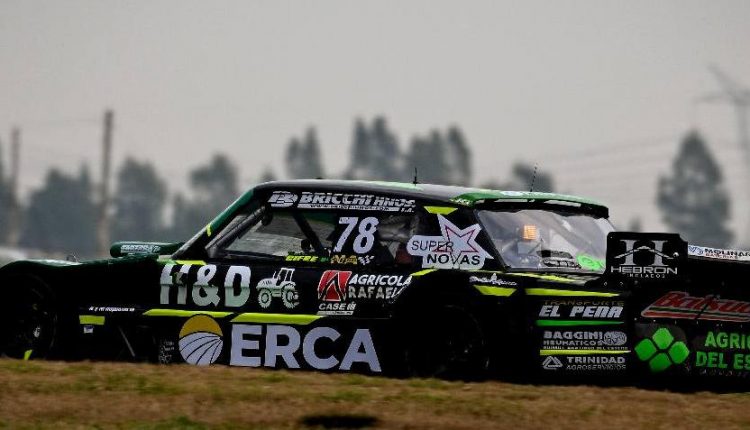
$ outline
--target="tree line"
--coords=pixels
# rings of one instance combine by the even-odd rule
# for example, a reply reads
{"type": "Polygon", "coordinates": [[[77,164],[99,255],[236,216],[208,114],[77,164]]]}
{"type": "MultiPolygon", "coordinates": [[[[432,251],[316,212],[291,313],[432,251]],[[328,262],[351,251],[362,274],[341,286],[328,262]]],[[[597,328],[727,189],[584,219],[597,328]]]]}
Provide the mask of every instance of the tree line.
{"type": "MultiPolygon", "coordinates": [[[[369,122],[357,118],[353,127],[348,164],[339,173],[325,169],[321,148],[315,128],[309,128],[302,135],[290,138],[285,151],[285,172],[287,178],[337,178],[371,180],[412,181],[416,175],[421,183],[472,185],[474,177],[470,145],[461,129],[457,126],[413,136],[404,148],[382,115],[369,122]]],[[[242,192],[238,167],[225,154],[216,154],[204,164],[195,167],[188,172],[189,193],[170,193],[167,184],[153,163],[128,156],[116,171],[116,184],[110,208],[112,240],[182,241],[192,236],[242,192]]],[[[696,132],[690,132],[682,141],[670,173],[658,178],[656,198],[665,223],[671,230],[679,232],[691,243],[720,247],[729,245],[734,237],[727,226],[730,213],[730,199],[723,182],[722,173],[703,138],[696,132]]],[[[17,244],[24,248],[85,256],[95,255],[97,246],[96,229],[99,205],[96,199],[96,186],[85,164],[75,175],[53,168],[47,172],[43,185],[31,193],[21,212],[17,244]]],[[[513,165],[506,181],[479,184],[484,188],[515,190],[555,191],[554,177],[530,164],[520,162],[513,165]]],[[[10,209],[15,204],[8,178],[3,169],[2,150],[0,146],[0,244],[8,242],[10,209]]],[[[259,182],[274,180],[277,174],[267,168],[259,177],[259,182]]]]}

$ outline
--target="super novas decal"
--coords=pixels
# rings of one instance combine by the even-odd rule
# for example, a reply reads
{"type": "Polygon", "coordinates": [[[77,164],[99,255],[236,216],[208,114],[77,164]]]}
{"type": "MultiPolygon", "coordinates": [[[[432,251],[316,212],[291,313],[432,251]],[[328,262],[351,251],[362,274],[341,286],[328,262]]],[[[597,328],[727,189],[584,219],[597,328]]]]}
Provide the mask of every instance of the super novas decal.
{"type": "Polygon", "coordinates": [[[441,215],[437,215],[440,227],[441,236],[414,235],[407,244],[407,250],[410,255],[423,257],[422,267],[427,268],[452,269],[478,269],[483,267],[486,259],[494,258],[475,241],[481,230],[481,226],[477,224],[461,229],[441,215]]]}

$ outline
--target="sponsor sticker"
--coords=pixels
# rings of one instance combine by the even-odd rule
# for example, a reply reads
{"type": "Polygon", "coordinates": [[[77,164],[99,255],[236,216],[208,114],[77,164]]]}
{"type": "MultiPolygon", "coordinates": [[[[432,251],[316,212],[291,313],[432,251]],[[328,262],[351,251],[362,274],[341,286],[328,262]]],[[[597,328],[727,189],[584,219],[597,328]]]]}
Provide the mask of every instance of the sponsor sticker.
{"type": "Polygon", "coordinates": [[[168,340],[164,339],[159,342],[157,359],[159,364],[171,364],[174,360],[176,349],[175,342],[172,340],[168,340]]]}
{"type": "Polygon", "coordinates": [[[283,304],[286,309],[295,309],[299,304],[299,297],[293,277],[295,269],[291,268],[281,268],[270,277],[260,280],[256,287],[258,299],[258,303],[261,308],[266,309],[270,307],[274,299],[279,299],[283,304]]]}
{"type": "Polygon", "coordinates": [[[348,292],[348,299],[353,300],[390,300],[396,297],[402,290],[406,286],[411,285],[412,277],[409,275],[385,275],[363,274],[354,274],[349,281],[348,292]]]}
{"type": "Polygon", "coordinates": [[[694,361],[695,367],[701,374],[727,376],[750,377],[750,334],[727,330],[711,330],[704,335],[696,337],[694,344],[696,348],[694,361]]]}
{"type": "Polygon", "coordinates": [[[91,312],[108,313],[128,313],[135,312],[135,308],[131,307],[127,307],[105,306],[91,306],[87,309],[91,312]]]}
{"type": "Polygon", "coordinates": [[[295,194],[290,192],[284,191],[275,191],[269,199],[268,202],[271,207],[281,208],[285,208],[293,206],[297,201],[299,197],[295,194]]]}
{"type": "Polygon", "coordinates": [[[622,371],[626,370],[626,357],[622,356],[610,356],[606,355],[602,356],[592,356],[586,355],[584,356],[565,356],[566,361],[564,370],[569,371],[622,371]]]}
{"type": "Polygon", "coordinates": [[[562,362],[556,357],[554,356],[547,356],[542,362],[542,367],[546,370],[556,370],[562,368],[563,366],[562,362]]]}
{"type": "Polygon", "coordinates": [[[374,256],[368,255],[363,256],[359,255],[335,254],[331,256],[330,261],[331,264],[348,265],[368,265],[374,260],[374,256]]]}
{"type": "Polygon", "coordinates": [[[350,271],[327,270],[322,275],[318,285],[319,315],[352,315],[356,309],[357,301],[370,300],[390,300],[394,298],[401,292],[403,288],[411,284],[412,279],[411,275],[367,274],[356,274],[350,271]]]}
{"type": "Polygon", "coordinates": [[[469,282],[476,283],[480,283],[489,285],[502,286],[518,286],[517,282],[513,281],[509,281],[501,278],[498,278],[496,273],[493,273],[490,277],[484,276],[472,276],[469,278],[469,282]]]}
{"type": "Polygon", "coordinates": [[[123,254],[155,254],[160,252],[161,248],[159,245],[147,244],[123,244],[120,248],[120,252],[123,254]]]}
{"type": "Polygon", "coordinates": [[[601,350],[610,351],[627,350],[627,334],[621,331],[603,331],[599,330],[587,331],[573,331],[551,330],[545,330],[542,335],[542,349],[549,350],[601,350]]]}
{"type": "Polygon", "coordinates": [[[422,268],[454,269],[479,269],[483,267],[486,259],[494,258],[475,241],[481,230],[481,226],[477,224],[461,229],[441,215],[437,215],[441,232],[440,236],[417,235],[412,237],[407,244],[407,250],[410,255],[422,257],[422,268]]]}
{"type": "Polygon", "coordinates": [[[600,372],[623,371],[627,369],[627,361],[625,356],[621,355],[560,355],[558,356],[550,355],[543,358],[541,362],[541,366],[544,370],[572,372],[600,372]]]}
{"type": "Polygon", "coordinates": [[[690,355],[690,351],[685,340],[684,332],[676,327],[646,326],[646,330],[644,338],[637,343],[634,349],[636,355],[640,361],[646,363],[652,373],[661,373],[673,367],[682,365],[690,355]]]}
{"type": "Polygon", "coordinates": [[[290,262],[318,263],[327,263],[330,259],[327,257],[322,257],[314,255],[288,255],[285,257],[285,261],[290,262]]]}
{"type": "Polygon", "coordinates": [[[217,359],[221,353],[223,348],[223,333],[218,323],[213,319],[206,315],[196,315],[185,322],[179,334],[179,349],[182,357],[188,364],[203,366],[213,364],[217,359]]]}
{"type": "Polygon", "coordinates": [[[369,329],[356,329],[351,336],[345,336],[335,328],[323,326],[316,327],[304,333],[294,326],[279,325],[232,324],[230,365],[235,366],[281,368],[299,369],[302,364],[320,370],[328,370],[332,369],[348,371],[356,364],[372,372],[379,373],[381,369],[379,358],[369,329]]]}
{"type": "Polygon", "coordinates": [[[215,265],[196,265],[186,264],[182,265],[166,264],[162,270],[160,281],[161,286],[159,304],[195,305],[199,307],[240,307],[245,305],[250,297],[251,268],[245,266],[234,266],[224,267],[220,270],[226,270],[222,286],[214,285],[213,281],[220,269],[215,265]],[[188,282],[192,270],[195,282],[188,282]],[[193,271],[196,266],[197,270],[193,271]]]}
{"type": "Polygon", "coordinates": [[[688,255],[706,258],[715,259],[737,261],[750,261],[750,251],[722,249],[691,245],[688,245],[688,255]]]}
{"type": "Polygon", "coordinates": [[[416,205],[414,199],[395,198],[366,194],[319,192],[306,192],[296,193],[285,191],[275,191],[268,200],[271,207],[282,208],[296,207],[300,209],[329,209],[375,211],[409,213],[413,212],[416,205]]]}
{"type": "Polygon", "coordinates": [[[606,302],[582,300],[547,300],[541,305],[538,316],[542,318],[590,319],[618,319],[622,316],[624,308],[624,301],[606,302]]]}
{"type": "Polygon", "coordinates": [[[658,299],[642,311],[641,315],[646,318],[665,319],[682,319],[736,322],[750,322],[750,302],[727,299],[722,299],[712,296],[698,297],[692,296],[685,292],[679,291],[671,291],[658,299]]]}
{"type": "Polygon", "coordinates": [[[619,264],[611,268],[612,273],[618,273],[635,278],[665,278],[671,275],[677,275],[677,267],[670,267],[668,263],[676,258],[662,251],[667,240],[640,241],[632,239],[620,240],[626,251],[614,257],[619,264]],[[642,263],[636,264],[635,259],[638,255],[650,259],[650,263],[646,264],[642,263]]]}
{"type": "Polygon", "coordinates": [[[352,271],[326,270],[321,277],[317,288],[319,303],[318,315],[352,315],[356,307],[356,303],[348,303],[348,296],[349,280],[352,275],[352,271]]]}

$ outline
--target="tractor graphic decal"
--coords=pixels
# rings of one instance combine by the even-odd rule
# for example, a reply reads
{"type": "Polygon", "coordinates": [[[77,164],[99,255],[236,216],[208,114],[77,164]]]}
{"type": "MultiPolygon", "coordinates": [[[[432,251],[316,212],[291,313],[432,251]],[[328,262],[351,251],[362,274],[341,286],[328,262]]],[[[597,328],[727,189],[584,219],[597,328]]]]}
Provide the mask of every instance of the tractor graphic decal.
{"type": "Polygon", "coordinates": [[[258,303],[262,309],[266,309],[270,307],[274,298],[280,298],[284,306],[288,309],[295,309],[299,304],[299,296],[296,287],[296,283],[292,280],[295,269],[287,268],[281,268],[270,277],[260,280],[256,287],[258,294],[258,303]]]}

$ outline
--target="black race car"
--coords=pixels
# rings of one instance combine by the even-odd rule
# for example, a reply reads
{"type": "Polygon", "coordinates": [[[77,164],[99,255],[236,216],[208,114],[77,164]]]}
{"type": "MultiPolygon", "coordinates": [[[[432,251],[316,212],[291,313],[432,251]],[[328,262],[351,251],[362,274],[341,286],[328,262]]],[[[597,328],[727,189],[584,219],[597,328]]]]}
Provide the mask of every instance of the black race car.
{"type": "Polygon", "coordinates": [[[421,184],[309,180],[265,183],[249,191],[184,244],[132,242],[114,244],[111,259],[87,262],[19,261],[0,268],[0,292],[4,303],[0,324],[0,354],[20,358],[117,359],[276,368],[296,368],[405,375],[478,377],[494,373],[578,376],[714,377],[741,381],[750,375],[750,291],[745,284],[747,252],[689,246],[676,235],[613,232],[606,207],[587,199],[547,193],[501,191],[421,184]]]}

